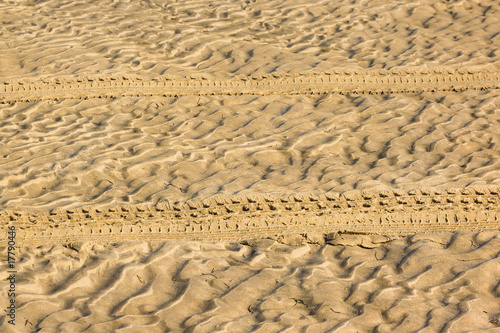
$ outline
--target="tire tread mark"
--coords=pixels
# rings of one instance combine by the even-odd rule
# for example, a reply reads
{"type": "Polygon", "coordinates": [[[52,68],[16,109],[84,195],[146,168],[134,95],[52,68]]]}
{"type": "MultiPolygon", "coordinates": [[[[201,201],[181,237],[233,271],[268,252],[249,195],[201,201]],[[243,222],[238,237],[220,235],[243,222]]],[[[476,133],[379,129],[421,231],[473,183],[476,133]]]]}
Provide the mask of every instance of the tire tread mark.
{"type": "Polygon", "coordinates": [[[29,102],[43,100],[102,98],[112,98],[126,96],[171,96],[194,95],[244,95],[297,94],[317,94],[330,93],[347,94],[351,93],[368,94],[401,93],[413,93],[431,91],[457,91],[470,89],[483,90],[500,88],[500,71],[482,72],[449,71],[445,73],[436,70],[423,73],[391,72],[342,72],[294,75],[270,75],[259,77],[224,79],[195,78],[175,79],[164,77],[148,79],[120,77],[70,78],[36,82],[8,82],[0,83],[0,103],[29,102]]]}

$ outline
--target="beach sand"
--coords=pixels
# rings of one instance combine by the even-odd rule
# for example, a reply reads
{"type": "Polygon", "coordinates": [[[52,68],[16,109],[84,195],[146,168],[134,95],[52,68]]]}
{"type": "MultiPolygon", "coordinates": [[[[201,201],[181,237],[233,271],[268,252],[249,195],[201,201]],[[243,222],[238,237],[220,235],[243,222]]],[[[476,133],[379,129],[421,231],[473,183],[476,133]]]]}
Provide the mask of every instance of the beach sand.
{"type": "Polygon", "coordinates": [[[278,332],[283,330],[293,332],[371,332],[440,332],[496,331],[500,320],[499,259],[500,234],[496,232],[423,234],[394,239],[379,235],[338,235],[323,245],[307,244],[300,246],[292,246],[269,240],[233,244],[223,243],[172,241],[160,243],[130,242],[117,245],[102,245],[89,242],[75,246],[49,245],[25,248],[20,257],[18,289],[22,292],[16,299],[20,305],[18,321],[20,331],[71,332],[181,332],[278,332]]]}
{"type": "Polygon", "coordinates": [[[0,328],[6,332],[475,332],[500,330],[500,44],[499,3],[494,1],[321,1],[252,1],[241,2],[83,1],[9,1],[0,5],[0,208],[2,266],[0,328]],[[8,324],[9,272],[15,267],[16,325],[8,324]],[[16,228],[15,264],[10,268],[7,260],[9,227],[16,228]]]}

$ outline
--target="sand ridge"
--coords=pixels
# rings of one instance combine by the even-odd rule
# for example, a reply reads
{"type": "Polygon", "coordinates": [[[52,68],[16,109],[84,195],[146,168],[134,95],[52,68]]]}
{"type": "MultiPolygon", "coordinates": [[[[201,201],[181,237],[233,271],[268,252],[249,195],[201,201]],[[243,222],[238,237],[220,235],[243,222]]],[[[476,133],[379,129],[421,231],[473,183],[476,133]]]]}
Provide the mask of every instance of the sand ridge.
{"type": "Polygon", "coordinates": [[[67,210],[89,205],[106,209],[118,206],[144,204],[151,207],[163,202],[200,201],[220,194],[225,197],[248,196],[257,194],[342,193],[354,190],[382,191],[427,188],[443,191],[485,185],[499,186],[500,154],[500,134],[496,125],[500,121],[497,109],[500,104],[499,90],[478,91],[468,90],[460,92],[446,92],[376,95],[301,95],[237,96],[125,97],[114,99],[44,101],[6,105],[0,111],[0,203],[4,209],[44,212],[59,208],[67,210]]]}

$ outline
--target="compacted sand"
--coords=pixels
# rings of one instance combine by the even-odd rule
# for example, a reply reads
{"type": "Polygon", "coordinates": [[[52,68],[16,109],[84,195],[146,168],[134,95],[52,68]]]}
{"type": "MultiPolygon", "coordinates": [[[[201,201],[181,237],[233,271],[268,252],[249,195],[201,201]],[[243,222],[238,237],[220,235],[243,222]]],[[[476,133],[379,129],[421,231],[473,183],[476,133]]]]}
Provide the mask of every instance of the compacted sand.
{"type": "Polygon", "coordinates": [[[0,330],[7,332],[463,332],[500,331],[500,5],[495,1],[289,1],[81,1],[11,1],[0,4],[0,211],[2,260],[0,330]],[[16,326],[8,324],[7,238],[9,227],[16,227],[16,326]]]}

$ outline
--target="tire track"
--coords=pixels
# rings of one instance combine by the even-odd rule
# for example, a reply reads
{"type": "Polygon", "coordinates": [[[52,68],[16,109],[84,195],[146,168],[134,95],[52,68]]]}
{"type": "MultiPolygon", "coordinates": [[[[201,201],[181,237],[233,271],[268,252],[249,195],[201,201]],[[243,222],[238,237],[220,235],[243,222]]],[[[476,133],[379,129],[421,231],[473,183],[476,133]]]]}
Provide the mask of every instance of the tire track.
{"type": "Polygon", "coordinates": [[[154,79],[147,79],[119,77],[80,78],[39,82],[6,82],[0,85],[0,103],[28,102],[46,100],[101,98],[112,98],[126,96],[164,96],[203,95],[258,95],[321,94],[325,93],[348,94],[352,93],[365,94],[374,94],[437,91],[457,91],[471,89],[479,90],[496,89],[500,88],[500,72],[483,72],[451,71],[436,70],[427,72],[414,73],[406,72],[337,72],[317,74],[291,75],[270,75],[256,78],[224,79],[195,78],[173,79],[162,77],[154,79]]]}
{"type": "MultiPolygon", "coordinates": [[[[357,192],[343,194],[329,193],[322,195],[279,197],[266,196],[258,197],[230,198],[220,197],[202,201],[173,204],[159,204],[155,207],[137,205],[102,209],[95,207],[84,207],[65,211],[55,210],[49,213],[33,213],[7,210],[0,212],[0,222],[4,225],[15,225],[18,231],[19,244],[39,245],[68,243],[78,241],[116,242],[128,240],[159,241],[169,239],[182,239],[212,241],[217,240],[235,241],[254,238],[284,238],[292,242],[313,241],[323,241],[330,234],[335,232],[378,234],[403,236],[423,232],[446,232],[460,230],[478,231],[500,229],[500,188],[467,188],[442,192],[419,190],[407,192],[389,191],[377,193],[357,192]]],[[[7,228],[2,229],[0,237],[6,237],[7,228]]]]}

